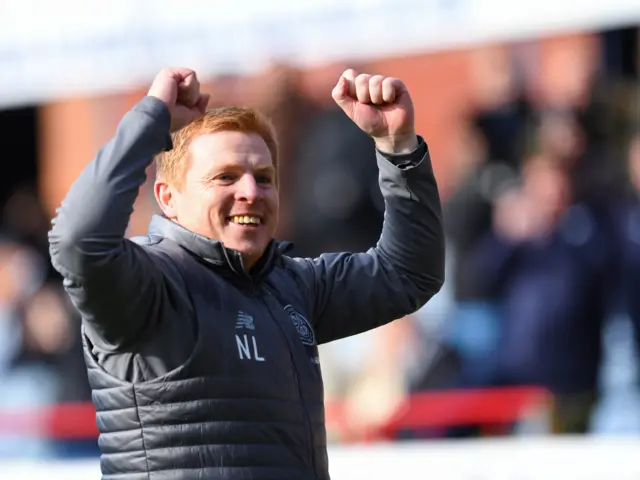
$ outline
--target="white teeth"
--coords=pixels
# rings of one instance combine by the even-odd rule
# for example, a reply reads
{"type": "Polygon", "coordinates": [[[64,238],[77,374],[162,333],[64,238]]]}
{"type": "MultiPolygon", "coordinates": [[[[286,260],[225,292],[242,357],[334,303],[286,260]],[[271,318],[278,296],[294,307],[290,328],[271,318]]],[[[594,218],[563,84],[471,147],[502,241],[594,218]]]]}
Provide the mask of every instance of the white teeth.
{"type": "Polygon", "coordinates": [[[231,219],[232,222],[238,224],[252,224],[259,225],[261,222],[259,217],[255,216],[250,216],[246,215],[242,216],[241,215],[239,216],[232,216],[231,219]]]}

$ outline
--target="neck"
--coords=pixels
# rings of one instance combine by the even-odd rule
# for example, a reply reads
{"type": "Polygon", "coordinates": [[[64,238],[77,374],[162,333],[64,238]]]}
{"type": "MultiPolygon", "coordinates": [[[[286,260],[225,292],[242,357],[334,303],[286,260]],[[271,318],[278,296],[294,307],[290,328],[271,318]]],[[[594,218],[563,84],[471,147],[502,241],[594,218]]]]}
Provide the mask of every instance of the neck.
{"type": "Polygon", "coordinates": [[[242,262],[243,268],[246,273],[249,273],[252,268],[256,264],[260,257],[256,258],[255,258],[241,254],[240,257],[242,262]]]}

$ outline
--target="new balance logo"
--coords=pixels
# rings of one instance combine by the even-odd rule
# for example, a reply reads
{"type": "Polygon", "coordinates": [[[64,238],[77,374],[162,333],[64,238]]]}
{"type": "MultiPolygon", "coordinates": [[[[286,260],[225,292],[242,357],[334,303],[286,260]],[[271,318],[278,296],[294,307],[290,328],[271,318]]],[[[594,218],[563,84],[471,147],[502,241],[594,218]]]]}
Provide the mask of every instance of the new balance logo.
{"type": "Polygon", "coordinates": [[[252,316],[244,312],[240,311],[239,310],[238,314],[235,327],[237,329],[242,329],[255,330],[254,320],[252,316]]]}

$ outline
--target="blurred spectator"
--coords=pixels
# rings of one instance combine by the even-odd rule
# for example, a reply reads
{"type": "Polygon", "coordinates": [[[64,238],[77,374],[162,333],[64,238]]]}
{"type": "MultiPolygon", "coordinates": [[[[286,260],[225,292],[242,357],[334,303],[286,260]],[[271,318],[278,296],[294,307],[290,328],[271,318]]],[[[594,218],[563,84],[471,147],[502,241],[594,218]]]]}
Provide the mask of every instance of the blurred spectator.
{"type": "Polygon", "coordinates": [[[523,170],[522,186],[504,193],[496,203],[493,229],[474,251],[476,272],[501,301],[502,331],[497,352],[498,360],[497,380],[501,383],[542,385],[555,394],[552,430],[558,433],[585,433],[596,397],[597,375],[601,356],[600,333],[610,300],[612,280],[612,245],[598,213],[585,204],[573,202],[571,184],[565,170],[550,157],[538,156],[529,160],[523,170]]]}
{"type": "MultiPolygon", "coordinates": [[[[28,246],[44,259],[48,259],[48,251],[47,234],[49,227],[49,220],[33,188],[25,184],[15,189],[11,194],[3,207],[2,224],[2,233],[17,242],[28,246]]],[[[47,279],[59,279],[59,276],[47,261],[41,267],[46,269],[47,279]]]]}
{"type": "Polygon", "coordinates": [[[473,59],[474,72],[476,80],[476,109],[470,113],[463,137],[466,145],[464,158],[471,157],[465,162],[473,166],[459,180],[459,184],[445,204],[444,211],[445,228],[451,248],[448,262],[452,264],[452,291],[455,305],[451,315],[447,341],[462,358],[457,384],[468,388],[490,385],[494,369],[492,357],[500,327],[496,304],[485,284],[472,274],[469,264],[469,257],[482,237],[491,229],[494,201],[515,182],[519,174],[521,158],[524,152],[529,113],[529,108],[516,77],[515,67],[509,46],[480,49],[473,59]]]}
{"type": "MultiPolygon", "coordinates": [[[[49,222],[33,189],[23,186],[14,191],[4,206],[2,230],[7,239],[2,245],[0,286],[4,311],[0,337],[0,368],[3,376],[0,385],[0,406],[14,410],[69,401],[88,401],[90,396],[80,341],[79,321],[62,287],[59,275],[53,270],[48,257],[47,233],[49,222]]],[[[16,455],[55,455],[63,452],[64,443],[47,440],[52,432],[42,430],[42,439],[34,438],[17,441],[8,438],[5,447],[0,446],[0,451],[8,449],[16,455]]],[[[34,429],[47,428],[46,419],[36,416],[31,419],[34,429]]],[[[92,446],[97,442],[92,440],[88,443],[92,446]]]]}
{"type": "MultiPolygon", "coordinates": [[[[0,409],[15,409],[48,405],[56,401],[58,378],[53,370],[42,364],[20,361],[21,351],[28,335],[24,327],[24,312],[32,297],[39,289],[44,279],[44,259],[40,257],[32,250],[11,240],[4,239],[0,244],[0,320],[0,409]]],[[[42,431],[43,438],[25,436],[18,432],[8,437],[0,436],[0,456],[40,457],[52,455],[52,445],[46,438],[46,432],[42,431]]],[[[29,419],[32,429],[37,432],[43,425],[39,417],[29,419]]],[[[47,321],[47,317],[43,317],[41,321],[47,321]]]]}
{"type": "Polygon", "coordinates": [[[621,203],[616,203],[616,208],[613,213],[617,216],[618,222],[617,226],[618,238],[619,265],[622,308],[629,313],[635,329],[636,341],[640,346],[640,298],[637,293],[638,285],[640,285],[640,133],[636,133],[629,143],[628,154],[628,174],[630,190],[621,203]]]}
{"type": "Polygon", "coordinates": [[[375,245],[380,234],[382,224],[383,202],[377,183],[378,174],[373,142],[363,133],[351,125],[349,120],[337,106],[327,105],[324,109],[317,112],[306,131],[299,138],[295,164],[294,196],[290,237],[299,252],[307,256],[314,256],[324,252],[345,251],[357,252],[375,245]]]}

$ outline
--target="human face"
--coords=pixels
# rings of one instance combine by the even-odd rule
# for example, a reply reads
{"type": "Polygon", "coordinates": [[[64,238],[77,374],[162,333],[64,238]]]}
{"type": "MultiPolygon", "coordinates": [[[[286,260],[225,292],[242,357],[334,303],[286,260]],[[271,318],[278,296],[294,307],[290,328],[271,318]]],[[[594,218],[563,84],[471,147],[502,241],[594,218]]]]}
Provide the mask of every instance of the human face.
{"type": "Polygon", "coordinates": [[[257,134],[229,131],[222,131],[201,135],[194,138],[189,147],[189,162],[182,189],[173,189],[172,193],[174,220],[193,232],[222,242],[226,248],[235,250],[242,254],[243,262],[247,271],[261,257],[273,236],[277,227],[279,200],[275,182],[276,174],[269,150],[263,139],[257,134]]]}
{"type": "Polygon", "coordinates": [[[563,214],[570,202],[571,189],[569,181],[566,175],[562,169],[556,166],[551,166],[544,163],[541,163],[525,170],[525,186],[527,194],[537,213],[552,221],[557,220],[563,214]]]}

